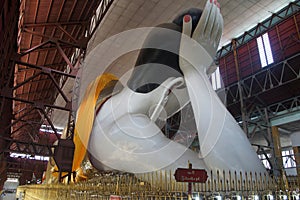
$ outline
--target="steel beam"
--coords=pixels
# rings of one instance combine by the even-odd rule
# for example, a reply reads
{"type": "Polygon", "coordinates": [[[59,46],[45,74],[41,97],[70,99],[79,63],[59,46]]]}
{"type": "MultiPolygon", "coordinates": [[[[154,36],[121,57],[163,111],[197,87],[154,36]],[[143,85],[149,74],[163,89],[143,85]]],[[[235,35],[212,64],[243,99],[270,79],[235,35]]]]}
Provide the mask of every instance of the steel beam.
{"type": "Polygon", "coordinates": [[[300,184],[300,148],[299,146],[295,146],[294,148],[293,146],[293,150],[295,158],[296,163],[297,175],[297,182],[299,186],[300,184]]]}
{"type": "Polygon", "coordinates": [[[62,48],[61,48],[59,43],[56,43],[57,48],[59,52],[69,67],[70,67],[71,71],[75,70],[74,69],[74,68],[72,64],[67,56],[64,52],[62,48]]]}
{"type": "Polygon", "coordinates": [[[47,74],[50,78],[51,79],[53,84],[54,84],[56,88],[62,96],[66,103],[69,103],[70,101],[66,95],[60,87],[59,85],[52,74],[50,73],[48,74],[47,74]]]}
{"type": "Polygon", "coordinates": [[[71,39],[76,43],[78,43],[78,40],[75,38],[66,30],[60,25],[56,26],[71,39]]]}
{"type": "Polygon", "coordinates": [[[30,48],[25,51],[21,52],[21,54],[22,56],[30,53],[38,49],[39,49],[44,46],[52,42],[49,40],[47,41],[46,41],[42,43],[30,48]]]}
{"type": "MultiPolygon", "coordinates": [[[[248,126],[249,137],[253,137],[256,132],[266,130],[267,127],[266,122],[263,118],[263,110],[266,109],[269,114],[270,125],[273,126],[279,126],[288,123],[298,121],[300,120],[300,96],[297,96],[268,106],[264,108],[258,107],[256,105],[256,108],[248,112],[249,117],[248,121],[247,121],[249,125],[248,126]]],[[[242,119],[243,118],[239,117],[238,116],[237,121],[241,121],[242,119]]]]}
{"type": "Polygon", "coordinates": [[[47,145],[31,142],[27,142],[15,140],[10,138],[2,137],[0,138],[8,142],[8,146],[4,149],[4,153],[5,152],[11,153],[10,152],[26,154],[32,155],[36,155],[48,157],[53,157],[53,151],[52,153],[53,148],[56,148],[56,145],[47,145]],[[14,144],[16,145],[16,149],[12,149],[9,147],[14,144]]]}
{"type": "Polygon", "coordinates": [[[42,72],[39,72],[37,73],[32,76],[28,78],[22,82],[16,85],[12,88],[14,90],[31,81],[35,78],[42,74],[42,72]]]}
{"type": "Polygon", "coordinates": [[[2,94],[0,94],[0,97],[3,97],[14,100],[14,101],[18,101],[29,104],[33,105],[42,104],[44,105],[44,107],[52,108],[66,111],[70,111],[70,109],[65,107],[53,105],[52,104],[48,104],[40,102],[32,101],[19,98],[8,96],[6,96],[2,94]]]}
{"type": "Polygon", "coordinates": [[[300,119],[300,107],[298,107],[298,111],[293,112],[281,115],[282,116],[275,117],[270,120],[272,126],[278,126],[289,123],[299,121],[300,119]]]}
{"type": "Polygon", "coordinates": [[[227,108],[239,102],[240,98],[239,83],[242,87],[242,91],[244,95],[243,98],[245,100],[252,98],[274,89],[297,80],[300,80],[300,63],[294,62],[296,66],[291,66],[290,62],[294,61],[300,58],[300,53],[297,54],[286,59],[268,68],[261,69],[261,70],[251,76],[245,78],[237,82],[225,87],[225,91],[227,99],[227,108]],[[290,75],[289,79],[285,79],[286,75],[290,75]],[[277,73],[280,72],[280,74],[277,73]]]}
{"type": "Polygon", "coordinates": [[[285,100],[269,106],[268,107],[269,112],[272,113],[272,117],[275,116],[275,117],[280,115],[290,113],[299,110],[300,102],[300,96],[298,96],[288,99],[285,100]]]}
{"type": "Polygon", "coordinates": [[[258,155],[264,155],[269,164],[271,168],[272,170],[273,168],[273,164],[269,157],[268,158],[268,154],[271,150],[272,149],[268,146],[259,145],[255,144],[252,144],[252,146],[256,146],[257,147],[257,151],[256,151],[258,155]]]}
{"type": "Polygon", "coordinates": [[[15,120],[10,124],[6,127],[5,126],[4,131],[11,127],[17,123],[21,120],[23,119],[21,118],[23,118],[34,110],[34,108],[32,108],[28,111],[27,111],[17,119],[15,120]]]}
{"type": "Polygon", "coordinates": [[[40,109],[44,115],[47,121],[51,127],[54,132],[54,133],[59,141],[60,137],[61,136],[59,136],[57,131],[54,125],[49,117],[45,111],[45,109],[41,108],[40,109]]]}
{"type": "Polygon", "coordinates": [[[242,86],[240,82],[240,71],[238,61],[237,51],[236,46],[236,41],[234,40],[232,40],[233,48],[234,58],[235,66],[238,82],[238,87],[240,103],[240,108],[242,119],[242,124],[244,133],[248,136],[247,122],[246,119],[246,110],[245,108],[243,95],[242,86]]]}
{"type": "Polygon", "coordinates": [[[55,22],[39,23],[25,23],[24,22],[23,27],[27,28],[32,27],[37,27],[52,26],[56,26],[73,25],[81,25],[79,26],[85,25],[89,23],[88,21],[74,21],[72,22],[68,21],[66,22],[55,22]]]}
{"type": "Polygon", "coordinates": [[[86,48],[86,44],[85,43],[81,44],[78,42],[79,43],[74,43],[64,40],[60,38],[51,37],[51,36],[43,34],[38,32],[32,31],[26,28],[24,29],[24,33],[27,33],[33,35],[39,36],[44,38],[48,38],[50,40],[54,42],[57,42],[55,41],[62,43],[73,46],[77,48],[81,48],[84,49],[86,48]]]}
{"type": "Polygon", "coordinates": [[[76,78],[76,75],[74,75],[67,73],[57,70],[48,68],[47,67],[39,66],[37,65],[24,62],[18,59],[15,60],[16,64],[21,64],[19,65],[27,66],[32,68],[41,70],[45,73],[53,73],[72,78],[76,78]]]}
{"type": "MultiPolygon", "coordinates": [[[[40,47],[36,49],[34,50],[38,52],[52,50],[57,50],[57,49],[56,45],[52,45],[44,47],[40,47]]],[[[73,46],[69,45],[61,44],[61,47],[64,49],[74,48],[73,46]]],[[[20,53],[21,55],[25,53],[23,52],[25,52],[31,49],[31,48],[27,49],[20,49],[20,53]]],[[[53,65],[51,64],[46,64],[49,65],[53,65]]],[[[45,66],[47,65],[42,65],[45,66]]]]}
{"type": "Polygon", "coordinates": [[[288,188],[288,182],[287,182],[285,173],[283,163],[282,156],[282,152],[280,139],[280,135],[278,129],[278,127],[274,126],[272,126],[272,137],[274,146],[275,164],[276,167],[275,170],[279,170],[278,171],[280,175],[278,178],[279,178],[279,183],[280,189],[285,190],[289,189],[288,188]]]}

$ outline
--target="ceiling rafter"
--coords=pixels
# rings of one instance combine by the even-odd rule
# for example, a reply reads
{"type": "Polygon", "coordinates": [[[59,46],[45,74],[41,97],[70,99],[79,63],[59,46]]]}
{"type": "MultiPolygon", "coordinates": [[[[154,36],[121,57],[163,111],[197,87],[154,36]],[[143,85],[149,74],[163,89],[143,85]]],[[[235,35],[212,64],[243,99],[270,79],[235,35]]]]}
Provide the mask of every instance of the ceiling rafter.
{"type": "Polygon", "coordinates": [[[87,25],[88,23],[88,21],[67,21],[63,22],[64,21],[60,22],[54,22],[38,23],[28,23],[23,24],[24,29],[25,28],[36,27],[40,27],[57,26],[78,26],[87,25]]]}
{"type": "Polygon", "coordinates": [[[56,147],[55,145],[41,144],[33,142],[27,142],[16,140],[9,138],[3,138],[2,136],[2,139],[6,140],[9,144],[5,150],[3,151],[6,152],[10,152],[27,154],[32,155],[37,155],[49,157],[52,157],[53,155],[52,149],[56,147]],[[15,145],[16,149],[12,149],[11,146],[12,146],[15,145]]]}
{"type": "Polygon", "coordinates": [[[41,37],[43,37],[49,39],[54,42],[54,41],[57,42],[58,42],[70,45],[74,47],[80,48],[84,48],[85,47],[84,44],[77,43],[73,43],[60,38],[52,37],[48,35],[43,34],[38,32],[29,30],[30,29],[25,28],[24,31],[24,33],[27,33],[31,35],[35,35],[41,37]]]}

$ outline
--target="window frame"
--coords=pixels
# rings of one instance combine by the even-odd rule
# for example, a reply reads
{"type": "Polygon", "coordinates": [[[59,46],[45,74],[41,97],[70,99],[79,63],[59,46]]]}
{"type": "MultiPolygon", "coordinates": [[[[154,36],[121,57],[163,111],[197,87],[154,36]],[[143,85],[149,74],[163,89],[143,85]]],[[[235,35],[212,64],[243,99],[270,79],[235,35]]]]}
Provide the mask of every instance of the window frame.
{"type": "Polygon", "coordinates": [[[274,63],[273,55],[272,50],[272,49],[269,37],[268,32],[267,32],[262,35],[256,38],[257,45],[260,59],[261,65],[262,69],[263,68],[273,63],[274,63]]]}

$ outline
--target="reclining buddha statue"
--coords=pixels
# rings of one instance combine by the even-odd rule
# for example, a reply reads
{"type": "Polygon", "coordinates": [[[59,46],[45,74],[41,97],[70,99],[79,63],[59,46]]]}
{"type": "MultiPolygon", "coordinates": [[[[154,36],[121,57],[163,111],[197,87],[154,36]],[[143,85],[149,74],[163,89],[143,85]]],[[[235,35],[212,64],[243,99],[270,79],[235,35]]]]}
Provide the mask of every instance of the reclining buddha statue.
{"type": "Polygon", "coordinates": [[[187,166],[188,161],[192,163],[194,168],[216,171],[221,170],[265,172],[265,169],[248,140],[245,134],[220,100],[209,81],[209,76],[215,69],[213,63],[223,30],[223,21],[219,5],[217,1],[208,0],[203,11],[196,8],[189,9],[176,17],[172,22],[159,25],[153,28],[147,36],[140,51],[131,75],[127,83],[122,85],[114,75],[105,73],[96,78],[87,88],[78,110],[74,137],[75,151],[73,169],[77,169],[87,153],[92,165],[99,170],[114,170],[133,173],[142,173],[155,171],[163,169],[174,169],[187,166]],[[199,149],[195,151],[173,139],[167,138],[157,121],[167,121],[189,104],[191,105],[195,128],[199,144],[199,149]]]}

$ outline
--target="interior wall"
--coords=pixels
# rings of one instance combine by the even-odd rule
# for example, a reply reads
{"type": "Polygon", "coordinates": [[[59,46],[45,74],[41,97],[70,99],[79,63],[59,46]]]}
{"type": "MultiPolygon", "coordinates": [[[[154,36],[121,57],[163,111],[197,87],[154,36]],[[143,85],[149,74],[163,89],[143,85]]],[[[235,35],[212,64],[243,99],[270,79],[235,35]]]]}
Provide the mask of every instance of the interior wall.
{"type": "MultiPolygon", "coordinates": [[[[291,56],[300,51],[300,46],[297,40],[299,41],[300,13],[291,16],[277,25],[273,27],[266,32],[269,34],[270,43],[272,50],[274,61],[275,64],[291,56]]],[[[250,76],[261,69],[261,66],[256,38],[253,39],[242,45],[237,48],[237,54],[239,70],[241,79],[250,76]]],[[[221,78],[222,76],[225,87],[237,81],[238,80],[237,75],[234,58],[234,54],[233,51],[222,57],[219,59],[221,78]]]]}

